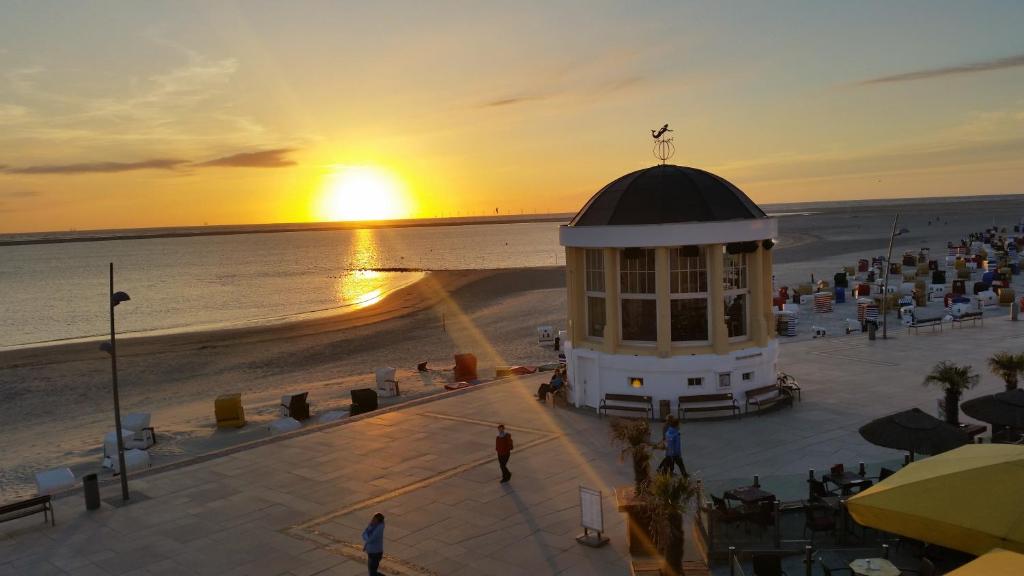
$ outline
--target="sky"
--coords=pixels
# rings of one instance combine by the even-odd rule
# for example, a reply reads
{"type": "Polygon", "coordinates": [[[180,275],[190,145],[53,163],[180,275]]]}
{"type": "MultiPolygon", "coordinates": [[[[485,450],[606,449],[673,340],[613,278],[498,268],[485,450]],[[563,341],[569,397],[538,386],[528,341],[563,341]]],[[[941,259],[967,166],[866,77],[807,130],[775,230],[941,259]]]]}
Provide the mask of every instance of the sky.
{"type": "Polygon", "coordinates": [[[0,1],[0,232],[317,221],[378,217],[436,217],[577,211],[596,190],[623,174],[655,164],[650,130],[669,122],[676,151],[671,163],[704,168],[732,181],[758,203],[1024,193],[1024,3],[933,1],[482,2],[64,2],[0,1]]]}

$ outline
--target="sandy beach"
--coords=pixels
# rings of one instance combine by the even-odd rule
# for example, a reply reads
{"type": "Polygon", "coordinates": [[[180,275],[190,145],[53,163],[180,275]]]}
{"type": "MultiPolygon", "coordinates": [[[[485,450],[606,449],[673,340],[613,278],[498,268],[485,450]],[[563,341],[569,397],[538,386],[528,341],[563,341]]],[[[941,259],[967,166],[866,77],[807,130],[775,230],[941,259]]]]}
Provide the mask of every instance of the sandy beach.
{"type": "MultiPolygon", "coordinates": [[[[535,327],[542,324],[565,328],[564,271],[562,267],[494,270],[434,271],[416,284],[400,290],[369,307],[340,315],[268,326],[118,339],[122,412],[152,412],[159,443],[150,450],[157,465],[268,436],[265,424],[276,417],[280,396],[291,391],[309,391],[313,415],[348,407],[350,388],[373,387],[373,369],[384,366],[397,367],[404,399],[437,393],[451,377],[451,372],[416,373],[416,364],[427,360],[433,368],[450,368],[454,352],[472,352],[478,356],[481,378],[493,378],[495,365],[539,365],[557,360],[553,350],[538,346],[535,327]],[[242,392],[249,425],[240,430],[216,430],[213,420],[213,398],[228,392],[242,392]]],[[[6,402],[0,423],[5,432],[0,459],[0,489],[4,500],[34,493],[33,472],[55,466],[70,466],[78,475],[98,469],[103,434],[111,429],[110,357],[98,350],[95,341],[0,352],[0,389],[6,402]]],[[[895,211],[902,212],[901,224],[912,232],[897,238],[893,256],[930,246],[933,257],[943,257],[946,243],[995,224],[1011,228],[1024,211],[1024,198],[856,207],[837,207],[812,214],[780,217],[780,241],[775,250],[776,286],[808,281],[811,274],[830,280],[834,272],[861,259],[885,253],[895,211]]],[[[783,344],[810,338],[811,323],[838,326],[852,311],[841,307],[827,317],[801,317],[801,335],[782,340],[783,344]]],[[[790,362],[783,347],[780,368],[790,362]]]]}

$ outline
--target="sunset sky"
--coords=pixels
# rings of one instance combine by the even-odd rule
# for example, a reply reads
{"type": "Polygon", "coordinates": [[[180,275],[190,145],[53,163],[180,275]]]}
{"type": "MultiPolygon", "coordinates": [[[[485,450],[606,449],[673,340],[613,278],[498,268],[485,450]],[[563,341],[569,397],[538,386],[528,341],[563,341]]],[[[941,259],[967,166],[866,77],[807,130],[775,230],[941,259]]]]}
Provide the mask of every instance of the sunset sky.
{"type": "Polygon", "coordinates": [[[382,217],[418,217],[575,211],[597,188],[624,173],[653,164],[650,129],[671,124],[677,150],[673,163],[706,168],[732,181],[759,203],[893,197],[1024,193],[1024,2],[586,2],[5,2],[0,8],[0,232],[304,221],[382,217]]]}

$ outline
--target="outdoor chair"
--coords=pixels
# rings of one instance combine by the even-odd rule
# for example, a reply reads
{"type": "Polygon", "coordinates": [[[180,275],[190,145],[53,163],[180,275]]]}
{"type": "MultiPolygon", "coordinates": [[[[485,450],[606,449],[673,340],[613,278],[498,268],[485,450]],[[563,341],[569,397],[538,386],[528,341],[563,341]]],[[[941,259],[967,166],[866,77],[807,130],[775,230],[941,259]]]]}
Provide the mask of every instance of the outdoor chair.
{"type": "Polygon", "coordinates": [[[835,510],[827,505],[817,504],[811,504],[805,510],[805,523],[803,533],[806,534],[810,529],[812,542],[816,533],[821,532],[831,533],[834,537],[837,527],[835,510]]]}
{"type": "Polygon", "coordinates": [[[837,494],[829,490],[823,481],[813,479],[809,479],[809,502],[812,504],[823,504],[833,508],[839,507],[839,498],[837,494]]]}
{"type": "Polygon", "coordinates": [[[724,498],[711,495],[714,511],[719,520],[726,525],[738,523],[742,522],[745,523],[749,520],[748,514],[741,509],[728,507],[729,506],[724,498]]]}
{"type": "Polygon", "coordinates": [[[752,564],[754,576],[785,576],[786,572],[782,570],[781,556],[774,554],[754,554],[752,557],[752,564]]]}

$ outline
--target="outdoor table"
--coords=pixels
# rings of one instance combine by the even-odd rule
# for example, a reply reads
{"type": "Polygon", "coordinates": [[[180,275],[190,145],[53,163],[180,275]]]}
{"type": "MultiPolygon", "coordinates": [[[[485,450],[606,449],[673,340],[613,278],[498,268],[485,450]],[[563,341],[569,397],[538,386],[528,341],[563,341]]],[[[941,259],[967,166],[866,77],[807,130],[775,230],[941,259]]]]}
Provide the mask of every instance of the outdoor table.
{"type": "Polygon", "coordinates": [[[746,486],[725,491],[725,497],[731,499],[738,500],[746,504],[755,504],[759,502],[768,500],[775,501],[775,495],[760,489],[758,486],[746,486]]]}
{"type": "Polygon", "coordinates": [[[871,558],[867,559],[856,559],[849,564],[851,571],[855,574],[865,576],[899,576],[902,572],[888,560],[883,558],[871,558]],[[869,569],[869,561],[871,566],[869,569]]]}
{"type": "Polygon", "coordinates": [[[966,433],[973,438],[985,432],[987,428],[985,425],[977,424],[960,424],[960,428],[966,433]]]}
{"type": "Polygon", "coordinates": [[[823,479],[832,483],[839,487],[844,494],[847,494],[851,488],[870,482],[871,481],[852,471],[846,471],[836,474],[828,474],[823,476],[823,479]]]}

